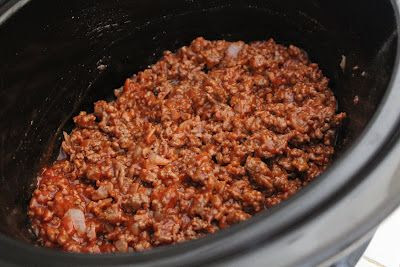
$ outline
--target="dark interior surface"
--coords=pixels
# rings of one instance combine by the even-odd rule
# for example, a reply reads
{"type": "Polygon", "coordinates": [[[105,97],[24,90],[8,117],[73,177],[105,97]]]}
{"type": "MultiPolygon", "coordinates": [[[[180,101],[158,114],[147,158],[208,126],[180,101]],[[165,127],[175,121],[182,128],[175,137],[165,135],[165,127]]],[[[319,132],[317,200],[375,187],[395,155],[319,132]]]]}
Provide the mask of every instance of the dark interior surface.
{"type": "Polygon", "coordinates": [[[35,184],[35,177],[41,166],[48,164],[57,156],[63,130],[69,132],[73,128],[72,117],[82,110],[91,111],[93,102],[102,99],[112,100],[113,89],[121,86],[126,78],[156,62],[165,50],[175,50],[199,36],[209,39],[218,39],[251,41],[272,38],[283,44],[294,44],[306,50],[313,61],[319,64],[325,75],[331,79],[331,87],[338,98],[338,110],[347,112],[348,118],[338,137],[338,157],[362,133],[381,101],[391,77],[397,42],[395,17],[390,1],[375,0],[333,1],[311,0],[241,0],[237,1],[221,0],[212,1],[190,0],[163,1],[159,0],[121,0],[117,1],[101,0],[78,1],[42,0],[29,3],[0,26],[0,193],[0,232],[19,239],[30,240],[31,236],[27,230],[26,207],[35,184]],[[343,56],[347,60],[344,70],[339,66],[343,56]]]}

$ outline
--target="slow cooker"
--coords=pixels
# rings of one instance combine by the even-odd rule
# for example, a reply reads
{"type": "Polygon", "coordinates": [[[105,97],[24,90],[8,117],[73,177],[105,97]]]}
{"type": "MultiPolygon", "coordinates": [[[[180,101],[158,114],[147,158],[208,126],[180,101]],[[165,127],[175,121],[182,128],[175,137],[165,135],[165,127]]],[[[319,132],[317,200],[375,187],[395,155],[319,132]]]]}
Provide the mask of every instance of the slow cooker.
{"type": "Polygon", "coordinates": [[[399,164],[400,160],[400,107],[400,86],[398,46],[399,18],[399,2],[394,0],[342,0],[332,1],[310,0],[299,1],[291,0],[115,0],[72,0],[68,1],[50,0],[33,1],[25,0],[1,0],[0,5],[0,260],[2,265],[47,266],[196,266],[200,265],[247,266],[328,266],[345,258],[369,240],[377,226],[400,202],[399,164]],[[296,45],[308,51],[312,61],[317,62],[327,77],[338,100],[338,110],[346,112],[348,117],[337,137],[337,152],[333,163],[325,173],[290,199],[271,209],[260,213],[249,220],[201,239],[138,253],[92,255],[68,253],[35,246],[26,214],[27,205],[36,182],[36,175],[40,168],[57,158],[63,131],[70,131],[73,125],[72,117],[82,110],[91,110],[92,103],[101,99],[112,99],[113,89],[121,86],[126,78],[158,60],[164,50],[173,50],[185,45],[198,36],[213,39],[255,41],[272,37],[279,43],[296,45]]]}

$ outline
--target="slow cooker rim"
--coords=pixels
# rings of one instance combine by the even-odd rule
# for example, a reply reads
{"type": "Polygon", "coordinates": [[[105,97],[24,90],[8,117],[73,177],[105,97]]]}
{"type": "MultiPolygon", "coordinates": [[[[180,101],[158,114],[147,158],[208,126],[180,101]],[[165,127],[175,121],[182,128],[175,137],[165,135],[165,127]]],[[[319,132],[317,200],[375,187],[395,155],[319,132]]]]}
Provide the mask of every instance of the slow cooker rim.
{"type": "MultiPolygon", "coordinates": [[[[381,104],[361,136],[353,144],[331,167],[312,184],[278,207],[262,213],[247,221],[201,239],[170,246],[163,247],[140,253],[114,255],[114,254],[93,255],[58,252],[59,251],[35,247],[29,244],[21,242],[0,234],[1,245],[2,251],[15,252],[18,248],[26,252],[25,256],[28,260],[31,256],[35,258],[43,256],[48,260],[60,261],[65,259],[67,263],[98,264],[130,264],[136,260],[139,263],[149,260],[151,264],[155,264],[160,260],[174,258],[174,262],[188,262],[196,259],[196,263],[200,263],[198,256],[193,257],[194,249],[203,248],[203,251],[217,256],[226,256],[236,247],[247,239],[247,245],[250,238],[255,243],[277,234],[279,233],[271,230],[272,221],[275,217],[275,223],[281,222],[284,214],[294,205],[304,204],[308,199],[308,204],[295,211],[290,210],[291,216],[286,216],[287,223],[275,228],[283,230],[284,226],[294,225],[296,215],[316,209],[316,205],[309,201],[316,198],[314,194],[321,190],[321,186],[326,185],[330,177],[342,166],[344,162],[358,155],[356,149],[366,142],[366,137],[374,135],[374,132],[381,132],[381,126],[376,123],[381,121],[384,113],[395,93],[395,80],[400,80],[397,74],[399,66],[399,42],[397,42],[396,58],[390,83],[381,104]],[[223,241],[228,245],[209,248],[212,242],[215,246],[217,241],[223,241]],[[244,230],[252,230],[253,234],[258,235],[258,239],[249,237],[249,231],[244,230]],[[247,238],[239,238],[238,236],[246,234],[247,238]],[[228,242],[236,239],[242,242],[228,242]],[[191,250],[190,254],[181,255],[191,250]],[[155,256],[162,257],[155,260],[155,256]],[[269,218],[266,223],[265,217],[269,218]]],[[[357,161],[357,167],[351,170],[347,170],[348,175],[332,189],[330,182],[330,193],[320,191],[318,195],[325,195],[324,201],[328,201],[331,196],[346,183],[356,177],[360,170],[377,157],[383,146],[393,135],[398,128],[399,111],[393,111],[397,114],[391,116],[395,118],[390,124],[390,130],[383,134],[383,138],[377,141],[363,159],[357,161]]],[[[0,22],[7,20],[14,13],[23,6],[15,7],[21,1],[15,0],[13,5],[0,8],[0,22]],[[6,12],[14,7],[12,14],[6,12]],[[5,13],[8,17],[3,19],[5,13]]],[[[379,213],[377,217],[383,218],[394,208],[394,204],[399,204],[400,200],[394,199],[390,208],[379,213]]],[[[398,3],[394,0],[390,0],[396,14],[397,32],[400,32],[399,25],[398,3]]],[[[372,229],[375,224],[365,228],[372,229]]]]}

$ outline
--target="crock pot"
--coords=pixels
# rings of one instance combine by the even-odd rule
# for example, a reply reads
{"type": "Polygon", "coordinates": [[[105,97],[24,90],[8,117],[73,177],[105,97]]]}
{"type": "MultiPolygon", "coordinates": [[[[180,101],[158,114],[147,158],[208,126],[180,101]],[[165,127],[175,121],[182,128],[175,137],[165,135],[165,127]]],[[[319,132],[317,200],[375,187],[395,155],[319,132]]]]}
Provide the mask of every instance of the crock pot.
{"type": "Polygon", "coordinates": [[[400,179],[399,175],[400,149],[399,139],[400,89],[398,42],[399,23],[398,0],[340,0],[332,1],[310,0],[169,0],[71,0],[67,1],[53,0],[1,0],[0,5],[0,261],[1,265],[66,266],[128,266],[186,266],[209,265],[250,266],[300,266],[329,265],[348,255],[370,239],[376,227],[400,202],[400,179]],[[338,99],[338,110],[347,112],[348,118],[338,134],[336,159],[327,171],[291,199],[244,222],[201,239],[138,253],[92,255],[68,253],[34,246],[32,234],[28,230],[27,205],[35,184],[36,172],[57,157],[63,131],[71,131],[73,124],[71,118],[81,110],[91,110],[92,103],[101,99],[112,99],[113,89],[121,86],[126,78],[158,60],[164,50],[173,50],[186,44],[199,35],[209,39],[242,40],[246,41],[263,40],[273,37],[279,43],[296,45],[308,51],[311,60],[318,63],[325,75],[331,79],[330,85],[338,99]]]}

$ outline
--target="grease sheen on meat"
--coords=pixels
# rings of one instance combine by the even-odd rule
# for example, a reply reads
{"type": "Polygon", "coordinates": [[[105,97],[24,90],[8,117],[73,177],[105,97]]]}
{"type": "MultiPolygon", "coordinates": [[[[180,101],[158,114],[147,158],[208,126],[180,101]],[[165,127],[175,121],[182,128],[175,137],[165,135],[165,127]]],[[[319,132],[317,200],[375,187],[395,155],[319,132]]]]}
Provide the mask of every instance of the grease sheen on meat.
{"type": "Polygon", "coordinates": [[[291,196],[325,170],[334,152],[335,131],[345,116],[344,112],[336,114],[336,100],[317,64],[310,62],[305,52],[294,46],[285,47],[277,44],[272,40],[247,44],[243,42],[210,41],[198,37],[189,46],[180,48],[176,53],[165,52],[163,58],[151,67],[126,80],[123,87],[115,91],[116,99],[110,102],[96,101],[92,115],[82,111],[74,120],[76,126],[70,134],[65,133],[62,148],[67,157],[42,170],[28,209],[33,231],[41,245],[76,252],[115,252],[140,251],[154,247],[198,238],[249,218],[256,213],[275,205],[291,196]]]}

